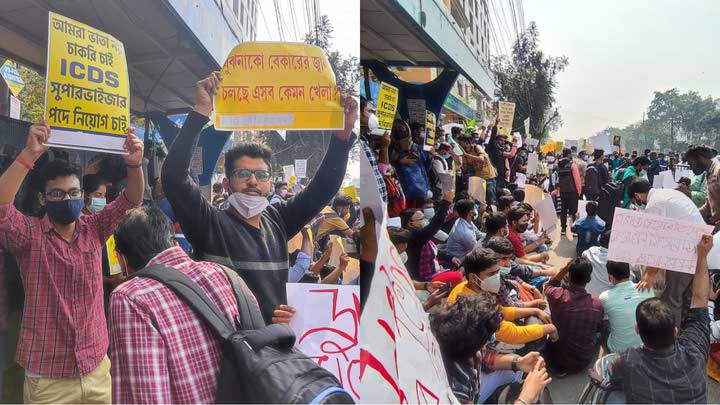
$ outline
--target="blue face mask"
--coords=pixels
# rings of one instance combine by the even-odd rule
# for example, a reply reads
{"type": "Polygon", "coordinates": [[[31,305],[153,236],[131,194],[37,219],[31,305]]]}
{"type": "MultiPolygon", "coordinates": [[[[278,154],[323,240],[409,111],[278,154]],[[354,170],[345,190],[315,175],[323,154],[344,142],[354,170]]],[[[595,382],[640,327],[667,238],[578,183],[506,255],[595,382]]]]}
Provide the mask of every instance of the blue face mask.
{"type": "Polygon", "coordinates": [[[445,153],[447,154],[443,154],[442,157],[445,159],[449,159],[451,156],[452,155],[445,153]]]}
{"type": "Polygon", "coordinates": [[[434,208],[425,208],[423,211],[425,218],[430,219],[431,219],[434,217],[435,213],[434,208]]]}
{"type": "Polygon", "coordinates": [[[59,201],[47,201],[45,208],[50,219],[55,222],[63,225],[67,225],[76,221],[80,214],[85,203],[81,197],[76,199],[67,199],[59,201]]]}
{"type": "Polygon", "coordinates": [[[106,205],[106,199],[104,198],[92,198],[91,203],[88,207],[87,207],[90,212],[94,213],[102,210],[106,205]]]}
{"type": "Polygon", "coordinates": [[[499,267],[499,273],[503,276],[505,276],[509,274],[511,270],[511,267],[499,267]]]}

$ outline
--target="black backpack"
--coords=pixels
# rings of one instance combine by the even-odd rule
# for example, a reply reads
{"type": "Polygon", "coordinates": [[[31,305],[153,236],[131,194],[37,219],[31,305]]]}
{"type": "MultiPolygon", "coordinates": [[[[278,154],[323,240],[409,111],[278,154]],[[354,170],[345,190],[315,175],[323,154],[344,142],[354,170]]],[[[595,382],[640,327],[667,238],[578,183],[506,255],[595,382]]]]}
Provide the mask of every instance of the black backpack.
{"type": "Polygon", "coordinates": [[[295,335],[286,324],[265,325],[256,302],[248,298],[251,293],[244,281],[232,270],[223,267],[233,289],[237,302],[240,318],[240,325],[232,326],[223,314],[204,292],[188,277],[180,271],[161,265],[154,265],[135,273],[132,277],[149,278],[160,282],[169,288],[200,316],[221,339],[221,365],[216,397],[216,403],[328,403],[351,404],[355,402],[347,391],[343,389],[336,377],[294,347],[295,335]]]}
{"type": "Polygon", "coordinates": [[[623,183],[619,182],[611,182],[601,186],[600,193],[598,200],[598,205],[597,214],[606,224],[606,230],[611,229],[615,208],[620,207],[623,201],[624,187],[623,183]]]}

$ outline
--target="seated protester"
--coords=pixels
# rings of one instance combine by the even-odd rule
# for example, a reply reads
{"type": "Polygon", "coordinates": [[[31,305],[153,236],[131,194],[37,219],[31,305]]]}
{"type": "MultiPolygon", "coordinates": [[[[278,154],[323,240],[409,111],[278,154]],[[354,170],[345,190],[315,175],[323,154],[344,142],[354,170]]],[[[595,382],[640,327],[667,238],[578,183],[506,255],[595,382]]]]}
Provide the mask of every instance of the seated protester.
{"type": "Polygon", "coordinates": [[[610,232],[609,230],[602,233],[598,240],[598,246],[593,246],[584,251],[581,256],[590,262],[593,268],[590,281],[586,287],[587,292],[596,298],[604,292],[612,288],[613,284],[609,280],[606,266],[608,254],[608,249],[610,237],[610,232]]]}
{"type": "Polygon", "coordinates": [[[706,368],[710,347],[710,325],[707,318],[707,305],[710,287],[707,263],[707,256],[713,245],[712,236],[704,235],[697,248],[697,262],[692,284],[691,306],[680,333],[675,325],[674,313],[667,303],[658,298],[650,298],[640,303],[636,310],[637,331],[644,345],[627,349],[618,353],[609,364],[608,370],[612,386],[623,390],[627,403],[707,403],[707,383],[706,368]]]}
{"type": "Polygon", "coordinates": [[[517,188],[512,194],[512,196],[515,202],[519,204],[520,203],[524,203],[525,197],[525,190],[520,188],[517,188]]]}
{"type": "Polygon", "coordinates": [[[402,227],[410,232],[411,236],[406,250],[408,258],[406,265],[409,272],[413,278],[419,281],[438,281],[449,282],[454,286],[462,281],[462,274],[457,271],[446,271],[441,267],[437,257],[438,249],[432,239],[442,225],[449,209],[453,196],[453,192],[444,193],[444,199],[438,203],[435,217],[430,222],[426,219],[422,210],[414,208],[404,210],[400,215],[402,227]]]}
{"type": "Polygon", "coordinates": [[[505,195],[503,195],[498,198],[497,209],[498,212],[501,212],[507,216],[508,215],[510,210],[513,206],[515,202],[514,198],[511,196],[505,195]]]}
{"type": "Polygon", "coordinates": [[[438,342],[445,366],[450,386],[456,398],[463,404],[483,404],[499,388],[509,383],[522,381],[522,372],[529,374],[515,403],[524,405],[536,402],[544,387],[551,381],[544,367],[544,361],[538,352],[531,352],[522,357],[515,355],[502,355],[488,348],[487,344],[493,342],[494,336],[502,321],[502,314],[494,298],[488,294],[480,294],[473,296],[463,296],[458,298],[456,304],[440,311],[431,318],[431,329],[438,342]]]}
{"type": "Polygon", "coordinates": [[[284,201],[288,194],[288,184],[283,181],[277,181],[274,186],[274,192],[268,196],[268,201],[272,204],[280,203],[284,201]]]}
{"type": "Polygon", "coordinates": [[[475,247],[485,246],[491,238],[498,237],[505,238],[508,233],[507,220],[505,214],[501,212],[497,212],[489,215],[484,224],[485,238],[475,247]]]}
{"type": "MultiPolygon", "coordinates": [[[[214,403],[220,370],[221,352],[221,340],[187,304],[165,285],[149,278],[133,278],[120,285],[111,295],[109,324],[112,385],[112,403],[214,403]]],[[[223,269],[215,263],[193,261],[182,249],[174,245],[172,222],[156,207],[145,206],[131,211],[115,231],[115,236],[118,258],[125,274],[131,275],[144,268],[154,265],[165,265],[183,273],[196,283],[230,323],[239,316],[237,304],[231,284],[223,269]]]]}
{"type": "Polygon", "coordinates": [[[545,292],[552,316],[560,337],[559,341],[550,343],[546,348],[546,357],[550,369],[560,373],[575,373],[588,367],[592,360],[598,353],[602,329],[603,309],[598,299],[585,292],[585,285],[590,281],[591,265],[586,259],[576,258],[570,262],[545,285],[545,292]],[[561,286],[561,281],[569,272],[569,283],[567,287],[561,286]]]}
{"type": "Polygon", "coordinates": [[[606,347],[608,352],[614,353],[629,348],[641,345],[642,341],[636,331],[635,315],[637,306],[644,300],[655,297],[653,293],[647,290],[638,290],[635,284],[630,281],[630,267],[628,263],[608,261],[606,266],[609,281],[613,284],[612,288],[600,294],[599,299],[602,306],[608,332],[606,347]]]}
{"type": "MultiPolygon", "coordinates": [[[[302,238],[301,249],[297,250],[289,255],[290,261],[290,269],[288,275],[288,282],[292,283],[300,281],[309,270],[312,263],[313,246],[311,238],[309,234],[309,229],[306,225],[301,231],[302,238]]],[[[331,250],[332,244],[329,250],[331,250]]]]}
{"type": "Polygon", "coordinates": [[[479,231],[473,221],[477,218],[478,214],[475,204],[472,200],[467,199],[458,201],[455,205],[455,210],[459,213],[459,218],[455,223],[450,233],[445,246],[446,253],[451,257],[462,261],[466,255],[472,251],[478,241],[483,239],[485,235],[479,231]]]}
{"type": "Polygon", "coordinates": [[[589,248],[596,245],[600,234],[605,230],[605,222],[597,216],[597,203],[594,201],[589,201],[586,206],[587,215],[579,219],[572,224],[571,229],[572,232],[578,235],[576,248],[576,252],[579,257],[583,252],[589,248]]]}
{"type": "MultiPolygon", "coordinates": [[[[499,237],[492,237],[484,246],[494,251],[498,256],[499,264],[501,267],[501,273],[504,272],[526,283],[524,284],[520,282],[521,286],[527,286],[527,290],[538,300],[543,301],[539,304],[546,304],[542,295],[535,287],[529,284],[534,279],[538,277],[552,277],[557,274],[557,270],[551,268],[547,269],[540,268],[533,266],[519,264],[512,259],[514,249],[511,242],[507,238],[499,237]]],[[[537,306],[544,308],[542,305],[537,306]]]]}
{"type": "Polygon", "coordinates": [[[343,284],[343,278],[344,272],[347,268],[350,258],[346,253],[342,253],[339,257],[339,264],[335,267],[328,264],[323,265],[318,271],[319,279],[318,284],[343,284]]]}
{"type": "MultiPolygon", "coordinates": [[[[502,282],[500,276],[497,256],[492,250],[485,248],[478,248],[466,256],[464,266],[467,276],[467,280],[457,285],[450,294],[446,302],[447,306],[452,305],[462,295],[475,295],[484,292],[492,294],[501,306],[503,297],[501,292],[502,282]]],[[[545,335],[550,334],[552,340],[558,340],[557,329],[550,322],[549,316],[538,308],[519,308],[502,306],[503,320],[499,329],[496,333],[496,337],[499,342],[510,344],[524,344],[543,339],[545,335]],[[537,317],[547,323],[522,326],[517,325],[512,322],[531,316],[537,317]]]]}
{"type": "Polygon", "coordinates": [[[524,232],[528,229],[529,219],[529,213],[525,210],[519,207],[513,207],[508,214],[508,218],[509,232],[507,237],[513,245],[516,257],[521,263],[528,264],[542,263],[548,260],[549,256],[547,252],[541,253],[533,253],[529,254],[526,252],[532,252],[547,240],[547,236],[544,232],[537,241],[526,246],[523,244],[519,234],[524,232]]]}
{"type": "Polygon", "coordinates": [[[523,244],[526,248],[526,253],[541,253],[549,251],[549,239],[545,237],[545,242],[540,244],[535,243],[544,236],[541,228],[540,217],[531,205],[527,203],[518,203],[518,207],[526,210],[530,214],[530,219],[527,230],[524,232],[520,233],[520,237],[523,244]],[[527,246],[532,244],[534,246],[539,246],[533,251],[528,251],[527,246]]]}
{"type": "Polygon", "coordinates": [[[313,238],[316,242],[316,247],[324,250],[327,244],[329,235],[335,235],[349,237],[353,237],[353,232],[343,218],[348,214],[353,203],[351,197],[344,195],[340,195],[333,198],[331,207],[326,206],[321,211],[310,223],[313,238]]]}

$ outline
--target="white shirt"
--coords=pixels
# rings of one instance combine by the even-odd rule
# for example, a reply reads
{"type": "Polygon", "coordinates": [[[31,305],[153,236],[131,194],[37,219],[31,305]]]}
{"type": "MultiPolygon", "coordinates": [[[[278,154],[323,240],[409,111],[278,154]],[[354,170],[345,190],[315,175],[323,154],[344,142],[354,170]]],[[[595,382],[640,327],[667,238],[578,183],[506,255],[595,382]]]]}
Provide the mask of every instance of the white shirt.
{"type": "Polygon", "coordinates": [[[582,253],[582,257],[591,262],[592,266],[591,280],[586,286],[586,291],[593,296],[597,297],[602,293],[612,288],[613,284],[608,279],[608,275],[606,265],[608,252],[606,248],[598,246],[593,246],[582,253]]]}
{"type": "Polygon", "coordinates": [[[706,224],[699,210],[689,197],[681,192],[673,189],[651,189],[648,194],[647,201],[647,205],[644,212],[669,218],[699,224],[706,224]]]}

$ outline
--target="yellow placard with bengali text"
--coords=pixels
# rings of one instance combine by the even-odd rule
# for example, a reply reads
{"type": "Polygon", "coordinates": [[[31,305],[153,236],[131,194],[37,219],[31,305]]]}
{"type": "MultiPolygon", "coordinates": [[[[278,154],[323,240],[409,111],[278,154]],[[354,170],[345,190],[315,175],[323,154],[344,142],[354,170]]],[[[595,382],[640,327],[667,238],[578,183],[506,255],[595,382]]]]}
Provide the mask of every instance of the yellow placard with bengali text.
{"type": "Polygon", "coordinates": [[[434,113],[426,110],[426,114],[425,133],[426,133],[424,145],[424,150],[429,151],[434,150],[435,146],[436,124],[436,117],[434,113]]]}
{"type": "Polygon", "coordinates": [[[111,35],[82,23],[50,11],[48,25],[48,45],[45,102],[45,117],[52,130],[48,144],[52,146],[116,153],[122,153],[126,129],[129,125],[129,109],[130,101],[128,69],[123,44],[111,35]]]}
{"type": "Polygon", "coordinates": [[[378,129],[387,130],[392,130],[397,109],[399,94],[398,88],[395,87],[384,82],[381,82],[376,111],[376,115],[378,119],[378,129]]]}
{"type": "Polygon", "coordinates": [[[564,146],[564,141],[555,141],[555,153],[558,154],[562,154],[564,146]]]}
{"type": "Polygon", "coordinates": [[[118,259],[116,250],[115,245],[114,235],[111,235],[106,243],[106,247],[108,259],[109,267],[109,274],[112,276],[122,273],[122,269],[118,259]]]}
{"type": "Polygon", "coordinates": [[[223,80],[215,98],[215,127],[221,130],[282,129],[291,130],[313,130],[342,129],[344,125],[344,112],[341,103],[341,91],[337,84],[326,54],[321,48],[301,43],[267,42],[246,42],[238,45],[231,51],[222,68],[223,80]]]}
{"type": "Polygon", "coordinates": [[[356,203],[359,201],[357,193],[357,189],[353,186],[348,186],[343,188],[343,193],[348,196],[356,203]]]}

